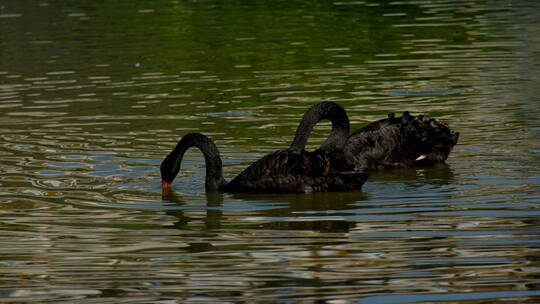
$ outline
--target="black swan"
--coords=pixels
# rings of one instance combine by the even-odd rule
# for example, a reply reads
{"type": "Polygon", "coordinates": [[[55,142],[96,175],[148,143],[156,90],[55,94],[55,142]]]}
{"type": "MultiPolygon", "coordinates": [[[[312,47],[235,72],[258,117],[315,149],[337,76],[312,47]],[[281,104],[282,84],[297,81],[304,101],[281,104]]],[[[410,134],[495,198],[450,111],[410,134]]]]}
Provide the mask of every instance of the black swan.
{"type": "MultiPolygon", "coordinates": [[[[370,170],[388,167],[410,167],[432,165],[444,162],[459,139],[459,132],[454,132],[446,125],[437,121],[433,118],[429,118],[422,115],[414,116],[405,111],[401,117],[397,117],[393,114],[389,114],[387,118],[372,122],[351,134],[344,145],[343,157],[347,164],[341,166],[347,170],[370,170]]],[[[320,148],[324,148],[328,143],[333,143],[335,139],[330,138],[320,148]]],[[[344,121],[349,119],[334,116],[333,119],[344,121]]],[[[340,111],[334,110],[340,115],[346,115],[345,110],[340,111]]],[[[334,103],[333,108],[341,107],[334,103]]]]}
{"type": "Polygon", "coordinates": [[[341,107],[334,103],[321,103],[311,107],[304,115],[300,124],[297,129],[295,137],[289,149],[276,151],[265,156],[251,165],[229,182],[224,181],[222,170],[222,164],[218,149],[211,139],[199,133],[191,133],[186,135],[180,140],[175,148],[164,160],[161,165],[162,189],[168,189],[171,183],[178,174],[183,156],[187,149],[191,147],[196,147],[200,149],[205,157],[206,171],[206,177],[205,184],[206,190],[216,190],[234,192],[316,192],[343,191],[359,189],[367,179],[369,175],[361,171],[348,171],[344,163],[343,148],[349,132],[349,123],[347,115],[341,107]],[[303,150],[309,135],[314,126],[322,119],[330,119],[332,123],[332,130],[330,136],[320,148],[312,152],[303,150]]]}

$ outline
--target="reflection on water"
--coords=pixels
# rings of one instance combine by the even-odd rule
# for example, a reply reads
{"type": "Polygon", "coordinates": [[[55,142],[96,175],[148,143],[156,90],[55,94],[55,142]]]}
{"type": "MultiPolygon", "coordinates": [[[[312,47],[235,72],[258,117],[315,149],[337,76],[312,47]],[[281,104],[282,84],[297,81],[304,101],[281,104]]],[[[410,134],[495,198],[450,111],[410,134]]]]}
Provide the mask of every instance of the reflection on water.
{"type": "MultiPolygon", "coordinates": [[[[275,2],[201,1],[74,3],[17,1],[0,5],[0,265],[2,272],[0,302],[147,303],[225,302],[477,303],[534,303],[540,301],[538,255],[540,234],[539,111],[540,39],[538,5],[533,1],[311,1],[275,2]],[[172,192],[162,198],[158,168],[162,158],[184,133],[198,131],[213,137],[224,159],[225,175],[229,179],[266,153],[287,147],[303,112],[313,103],[332,100],[346,107],[354,130],[391,112],[425,113],[445,122],[462,134],[446,165],[430,168],[390,170],[374,173],[360,192],[300,194],[235,194],[204,191],[204,158],[195,150],[189,150],[172,192]]],[[[331,124],[322,123],[313,134],[308,147],[316,147],[327,135],[331,124]]]]}

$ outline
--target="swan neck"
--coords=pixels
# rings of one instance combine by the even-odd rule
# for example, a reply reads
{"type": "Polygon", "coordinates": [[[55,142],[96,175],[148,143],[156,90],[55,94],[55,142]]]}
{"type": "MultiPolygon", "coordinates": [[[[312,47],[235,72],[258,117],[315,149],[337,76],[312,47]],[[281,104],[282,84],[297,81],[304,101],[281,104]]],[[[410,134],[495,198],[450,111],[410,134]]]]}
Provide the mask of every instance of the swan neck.
{"type": "Polygon", "coordinates": [[[298,127],[292,144],[290,149],[301,150],[305,149],[310,133],[318,122],[325,119],[329,119],[332,124],[332,130],[330,135],[324,143],[319,148],[328,151],[335,149],[337,147],[342,147],[344,146],[349,134],[349,120],[344,108],[333,102],[324,102],[312,106],[304,115],[298,127]]]}
{"type": "Polygon", "coordinates": [[[217,148],[211,139],[204,135],[199,133],[191,133],[184,136],[179,142],[173,151],[171,152],[162,165],[162,176],[163,174],[163,166],[170,158],[169,163],[172,163],[174,178],[178,173],[180,169],[182,160],[185,153],[190,147],[197,147],[203,154],[205,158],[206,171],[205,186],[206,190],[217,190],[226,183],[223,177],[222,164],[221,158],[217,148]]]}

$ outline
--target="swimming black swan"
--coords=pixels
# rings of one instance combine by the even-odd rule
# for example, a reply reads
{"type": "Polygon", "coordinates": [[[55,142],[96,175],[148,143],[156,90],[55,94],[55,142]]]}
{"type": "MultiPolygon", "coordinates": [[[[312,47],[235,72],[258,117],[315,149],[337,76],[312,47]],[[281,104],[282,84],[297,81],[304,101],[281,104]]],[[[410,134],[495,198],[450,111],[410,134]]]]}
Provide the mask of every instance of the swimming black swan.
{"type": "Polygon", "coordinates": [[[200,149],[205,157],[206,171],[206,177],[205,184],[206,190],[217,190],[233,192],[318,192],[341,191],[360,189],[362,185],[367,179],[369,174],[359,171],[348,171],[344,163],[343,148],[349,132],[349,123],[348,118],[343,108],[334,103],[322,103],[311,107],[304,115],[300,124],[297,129],[295,137],[289,149],[276,151],[265,156],[251,165],[229,182],[224,181],[222,170],[222,164],[218,149],[209,138],[199,133],[191,133],[184,136],[173,150],[161,164],[162,189],[168,189],[171,183],[178,174],[183,156],[187,149],[191,147],[196,147],[200,149]],[[332,123],[332,131],[326,142],[318,149],[312,152],[305,151],[304,148],[312,128],[322,119],[330,119],[332,123]]]}
{"type": "MultiPolygon", "coordinates": [[[[459,133],[453,131],[446,125],[437,121],[433,118],[428,118],[422,115],[414,116],[405,111],[401,117],[397,117],[393,114],[389,114],[387,118],[373,122],[356,131],[349,136],[343,148],[343,159],[348,164],[341,164],[342,170],[370,170],[388,167],[409,167],[431,165],[444,162],[459,139],[459,133]]],[[[338,115],[347,115],[345,111],[338,104],[333,104],[332,108],[341,108],[341,110],[333,110],[338,115]]],[[[330,137],[320,148],[325,148],[328,142],[331,147],[336,139],[330,137]]],[[[335,115],[330,118],[341,121],[348,121],[348,117],[336,117],[335,115]]]]}

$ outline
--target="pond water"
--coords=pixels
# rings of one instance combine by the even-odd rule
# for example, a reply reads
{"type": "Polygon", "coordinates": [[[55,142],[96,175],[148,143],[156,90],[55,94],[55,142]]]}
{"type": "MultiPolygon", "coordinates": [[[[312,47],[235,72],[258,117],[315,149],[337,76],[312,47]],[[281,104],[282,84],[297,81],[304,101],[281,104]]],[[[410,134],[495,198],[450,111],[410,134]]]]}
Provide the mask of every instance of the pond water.
{"type": "MultiPolygon", "coordinates": [[[[488,1],[240,1],[116,1],[0,1],[0,303],[276,303],[540,303],[540,2],[500,0],[488,1]],[[222,153],[226,178],[230,178],[266,153],[287,147],[304,110],[320,101],[336,101],[348,111],[353,130],[393,112],[423,113],[443,121],[462,134],[445,167],[383,171],[372,175],[361,191],[339,193],[290,195],[206,193],[204,189],[204,161],[198,150],[190,150],[170,196],[162,198],[158,166],[180,137],[189,132],[201,132],[213,138],[222,153]]],[[[329,134],[330,124],[320,123],[308,143],[311,150],[329,134]]]]}

